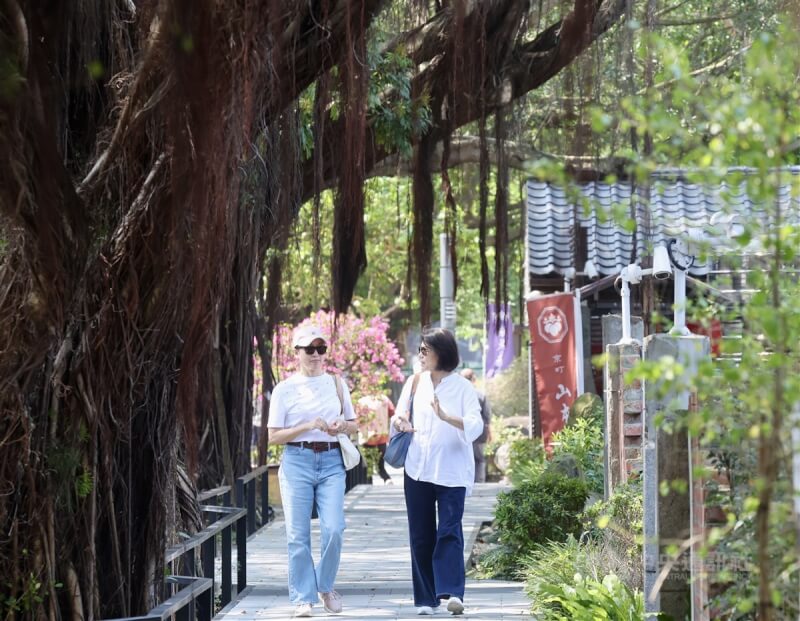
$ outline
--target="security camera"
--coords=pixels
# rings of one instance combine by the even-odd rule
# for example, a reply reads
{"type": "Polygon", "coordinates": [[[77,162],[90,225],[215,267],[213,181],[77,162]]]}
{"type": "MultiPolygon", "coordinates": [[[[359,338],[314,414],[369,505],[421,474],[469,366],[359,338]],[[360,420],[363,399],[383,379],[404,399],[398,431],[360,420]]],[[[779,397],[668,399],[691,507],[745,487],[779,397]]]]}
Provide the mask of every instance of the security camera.
{"type": "Polygon", "coordinates": [[[666,247],[662,245],[657,245],[654,250],[652,273],[653,277],[660,280],[664,280],[670,278],[672,270],[670,261],[666,247]]]}

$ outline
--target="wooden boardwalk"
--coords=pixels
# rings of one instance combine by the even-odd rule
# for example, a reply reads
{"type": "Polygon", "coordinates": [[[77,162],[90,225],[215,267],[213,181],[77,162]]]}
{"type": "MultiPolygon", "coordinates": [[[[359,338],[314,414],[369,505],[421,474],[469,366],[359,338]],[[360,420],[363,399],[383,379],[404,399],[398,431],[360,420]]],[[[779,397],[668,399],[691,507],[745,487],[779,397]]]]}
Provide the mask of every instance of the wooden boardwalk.
{"type": "MultiPolygon", "coordinates": [[[[402,485],[363,485],[347,494],[345,503],[347,527],[336,588],[343,597],[344,611],[339,615],[328,615],[319,604],[313,608],[314,617],[329,617],[341,620],[383,620],[420,619],[413,604],[410,570],[410,557],[402,485]]],[[[291,618],[294,607],[288,601],[284,523],[279,512],[278,518],[251,538],[248,544],[248,588],[240,599],[222,611],[218,617],[229,621],[282,620],[291,618]]],[[[527,600],[520,583],[500,581],[480,581],[468,579],[465,597],[466,610],[461,618],[500,621],[511,619],[530,619],[527,600]]],[[[481,523],[490,520],[497,495],[504,487],[497,484],[477,485],[472,496],[467,499],[464,518],[465,558],[466,562],[481,523]]],[[[316,519],[312,534],[312,544],[316,559],[319,549],[319,536],[316,519]]],[[[441,608],[434,618],[443,618],[451,616],[441,608]]],[[[401,483],[402,477],[394,477],[401,483]]]]}

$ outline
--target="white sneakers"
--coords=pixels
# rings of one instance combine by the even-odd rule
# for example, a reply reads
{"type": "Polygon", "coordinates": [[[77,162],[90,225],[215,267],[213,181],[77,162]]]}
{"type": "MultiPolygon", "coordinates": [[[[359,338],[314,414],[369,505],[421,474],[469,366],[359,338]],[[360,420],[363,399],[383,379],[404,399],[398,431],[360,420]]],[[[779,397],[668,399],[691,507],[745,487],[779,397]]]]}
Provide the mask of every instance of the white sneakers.
{"type": "Polygon", "coordinates": [[[435,608],[430,606],[421,606],[417,608],[417,615],[434,615],[438,609],[438,607],[435,608]]]}
{"type": "Polygon", "coordinates": [[[297,618],[305,617],[306,618],[312,616],[312,604],[307,602],[296,605],[294,613],[294,617],[297,618]]]}
{"type": "Polygon", "coordinates": [[[448,601],[447,610],[454,615],[461,615],[464,610],[464,604],[460,598],[452,595],[448,601]]]}

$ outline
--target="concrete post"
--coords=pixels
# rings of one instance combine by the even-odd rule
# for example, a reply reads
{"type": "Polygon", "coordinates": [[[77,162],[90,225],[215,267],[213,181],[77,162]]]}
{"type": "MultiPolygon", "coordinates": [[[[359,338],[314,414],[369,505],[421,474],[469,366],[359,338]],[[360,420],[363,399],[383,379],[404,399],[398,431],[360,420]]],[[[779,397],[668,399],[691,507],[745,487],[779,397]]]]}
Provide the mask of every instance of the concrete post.
{"type": "MultiPolygon", "coordinates": [[[[647,612],[662,612],[676,619],[683,619],[691,614],[691,598],[689,582],[690,554],[686,545],[692,529],[690,502],[691,490],[691,460],[688,435],[685,428],[668,433],[659,428],[655,423],[657,416],[668,422],[677,419],[681,412],[689,409],[691,396],[688,390],[662,397],[657,394],[657,385],[644,384],[645,405],[644,470],[644,590],[647,612]],[[673,560],[666,549],[671,545],[684,546],[684,552],[663,579],[659,579],[662,569],[673,560]],[[669,484],[681,480],[685,486],[680,489],[670,485],[667,496],[660,496],[661,483],[669,484]]],[[[695,373],[700,360],[710,357],[710,343],[708,337],[696,336],[677,337],[660,334],[647,337],[644,342],[644,359],[655,362],[667,355],[683,364],[688,377],[695,373]]]]}

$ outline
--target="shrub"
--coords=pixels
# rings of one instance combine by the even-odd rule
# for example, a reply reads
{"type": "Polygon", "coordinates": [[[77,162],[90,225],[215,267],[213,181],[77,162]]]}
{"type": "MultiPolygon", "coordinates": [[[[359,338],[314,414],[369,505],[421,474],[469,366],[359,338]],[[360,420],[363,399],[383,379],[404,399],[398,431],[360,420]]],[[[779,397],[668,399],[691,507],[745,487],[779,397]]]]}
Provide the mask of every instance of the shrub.
{"type": "Polygon", "coordinates": [[[553,473],[545,473],[535,479],[528,481],[509,491],[500,494],[495,512],[495,518],[502,542],[523,553],[529,550],[537,543],[543,543],[547,541],[563,541],[571,534],[576,536],[580,534],[582,525],[579,516],[583,509],[589,492],[585,481],[566,477],[553,473]]]}
{"type": "Polygon", "coordinates": [[[592,530],[595,537],[604,539],[621,554],[632,560],[641,558],[642,549],[643,519],[643,495],[640,481],[634,481],[616,487],[610,498],[593,504],[583,513],[583,518],[586,528],[592,530]]]}
{"type": "Polygon", "coordinates": [[[598,408],[593,408],[590,416],[577,418],[573,424],[564,428],[553,435],[553,459],[557,459],[559,455],[566,454],[574,456],[577,461],[583,476],[589,485],[591,491],[600,494],[604,492],[604,474],[603,470],[604,440],[602,415],[603,415],[602,405],[598,408]]]}
{"type": "Polygon", "coordinates": [[[506,474],[515,487],[535,479],[544,471],[546,465],[544,448],[540,439],[522,437],[511,442],[509,452],[509,465],[506,474]]]}
{"type": "Polygon", "coordinates": [[[518,552],[510,546],[503,544],[493,546],[489,549],[477,559],[475,575],[478,579],[501,579],[514,580],[518,578],[522,569],[521,558],[518,552]]]}
{"type": "Polygon", "coordinates": [[[604,576],[612,574],[620,578],[632,592],[642,587],[642,575],[640,559],[631,559],[621,555],[602,538],[583,537],[580,542],[571,536],[564,542],[552,542],[534,547],[521,561],[516,573],[525,581],[525,589],[532,602],[532,611],[537,614],[542,614],[546,608],[546,596],[540,587],[544,584],[562,584],[574,586],[575,575],[586,576],[595,580],[601,580],[604,576]]]}
{"type": "Polygon", "coordinates": [[[572,585],[566,582],[545,582],[540,585],[543,609],[540,618],[546,621],[560,621],[566,619],[573,621],[595,621],[599,619],[606,619],[610,621],[640,621],[646,618],[643,593],[636,591],[632,591],[614,574],[606,575],[601,581],[576,574],[572,585]]]}

